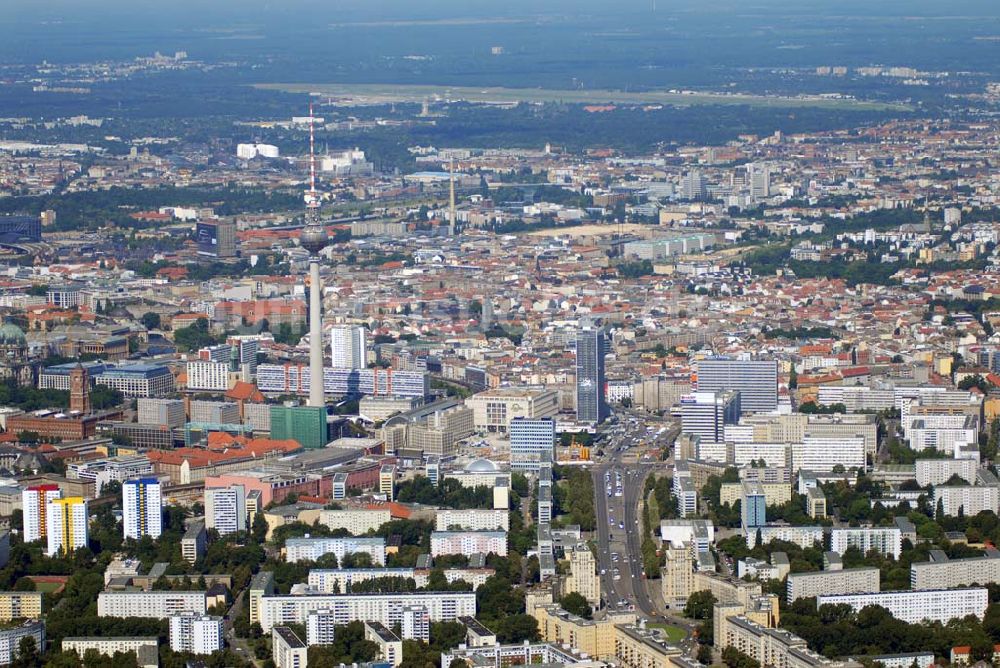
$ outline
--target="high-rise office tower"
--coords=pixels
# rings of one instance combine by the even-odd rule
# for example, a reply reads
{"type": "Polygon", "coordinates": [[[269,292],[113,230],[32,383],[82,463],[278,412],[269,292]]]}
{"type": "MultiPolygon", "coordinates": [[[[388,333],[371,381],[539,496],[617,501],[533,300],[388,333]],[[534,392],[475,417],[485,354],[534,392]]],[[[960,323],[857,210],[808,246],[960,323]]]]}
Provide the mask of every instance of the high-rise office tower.
{"type": "Polygon", "coordinates": [[[605,357],[606,349],[604,329],[585,326],[576,333],[576,381],[577,421],[598,424],[604,421],[609,413],[605,396],[605,357]]]}
{"type": "Polygon", "coordinates": [[[154,478],[143,478],[124,482],[122,486],[123,508],[123,525],[125,538],[139,539],[147,535],[155,539],[161,535],[162,529],[162,502],[160,482],[154,478]]]}
{"type": "Polygon", "coordinates": [[[721,443],[724,439],[724,425],[738,423],[741,412],[741,400],[739,392],[704,392],[700,391],[681,397],[681,432],[685,434],[698,436],[702,443],[721,443]]]}
{"type": "Polygon", "coordinates": [[[207,488],[204,493],[206,529],[215,529],[220,535],[224,535],[247,530],[247,523],[248,517],[246,505],[246,493],[243,485],[233,485],[225,488],[207,488]]]}
{"type": "Polygon", "coordinates": [[[724,392],[737,389],[740,393],[741,410],[745,413],[775,411],[778,401],[778,369],[776,360],[738,360],[717,358],[702,360],[697,363],[697,391],[702,392],[724,392]]]}
{"type": "Polygon", "coordinates": [[[366,350],[366,331],[364,327],[358,326],[345,326],[343,327],[334,327],[331,331],[331,366],[335,368],[362,369],[367,367],[366,350]]]}
{"type": "Polygon", "coordinates": [[[532,419],[521,417],[515,417],[510,424],[510,456],[511,468],[515,470],[524,470],[536,472],[543,461],[550,462],[554,459],[555,423],[552,418],[532,419]]]}
{"type": "Polygon", "coordinates": [[[25,542],[32,542],[47,537],[47,517],[48,507],[50,502],[61,497],[61,490],[57,484],[45,484],[29,487],[22,491],[22,508],[24,535],[25,542]]]}
{"type": "Polygon", "coordinates": [[[61,554],[65,555],[72,554],[76,549],[88,546],[88,505],[86,500],[81,497],[56,498],[48,505],[47,514],[47,555],[51,557],[61,554]]]}

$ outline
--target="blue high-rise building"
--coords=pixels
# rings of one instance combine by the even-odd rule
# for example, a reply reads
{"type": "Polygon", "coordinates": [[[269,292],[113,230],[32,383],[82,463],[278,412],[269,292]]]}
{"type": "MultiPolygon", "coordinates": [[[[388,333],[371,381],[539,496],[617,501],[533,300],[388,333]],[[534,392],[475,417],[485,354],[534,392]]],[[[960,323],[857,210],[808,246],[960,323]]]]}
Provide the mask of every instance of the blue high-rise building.
{"type": "Polygon", "coordinates": [[[598,424],[605,420],[609,413],[605,395],[606,378],[605,373],[606,340],[604,329],[585,326],[578,331],[576,338],[576,381],[577,421],[598,424]]]}

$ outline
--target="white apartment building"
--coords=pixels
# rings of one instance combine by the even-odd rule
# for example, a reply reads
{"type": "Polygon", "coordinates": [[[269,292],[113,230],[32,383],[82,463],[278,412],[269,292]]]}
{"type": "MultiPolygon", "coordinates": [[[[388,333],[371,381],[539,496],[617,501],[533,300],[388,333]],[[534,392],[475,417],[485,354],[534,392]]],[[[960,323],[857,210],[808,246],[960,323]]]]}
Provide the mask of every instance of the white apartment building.
{"type": "Polygon", "coordinates": [[[731,445],[732,451],[732,457],[728,455],[729,444],[726,444],[727,454],[725,458],[718,461],[729,461],[738,467],[749,466],[751,462],[764,461],[768,467],[787,467],[789,463],[791,446],[787,443],[767,442],[738,442],[731,445]]]}
{"type": "Polygon", "coordinates": [[[366,328],[359,326],[347,326],[343,327],[332,327],[331,332],[331,366],[335,368],[350,369],[362,369],[367,367],[366,328]]]}
{"type": "Polygon", "coordinates": [[[220,535],[224,535],[247,530],[248,515],[246,505],[246,496],[244,486],[239,484],[223,488],[206,488],[204,492],[206,529],[215,529],[220,535]]]}
{"type": "Polygon", "coordinates": [[[134,617],[164,619],[187,612],[193,612],[202,617],[206,612],[206,593],[202,591],[104,591],[98,594],[98,617],[134,617]]]}
{"type": "Polygon", "coordinates": [[[272,634],[272,660],[277,668],[307,668],[308,660],[308,646],[289,628],[284,626],[274,627],[272,634]]]}
{"type": "Polygon", "coordinates": [[[315,561],[325,554],[335,554],[338,563],[342,562],[345,554],[362,553],[368,553],[372,559],[372,563],[379,565],[385,565],[385,538],[379,537],[309,538],[311,537],[287,539],[285,548],[287,561],[293,563],[300,561],[315,561]]]}
{"type": "Polygon", "coordinates": [[[824,536],[824,526],[805,526],[765,525],[766,526],[746,529],[745,537],[748,547],[756,546],[757,533],[760,534],[762,542],[766,544],[773,540],[778,540],[793,543],[803,548],[813,547],[816,543],[823,544],[824,536]]]}
{"type": "Polygon", "coordinates": [[[218,616],[199,615],[191,612],[170,616],[169,621],[169,640],[171,649],[176,652],[187,652],[200,655],[210,654],[223,648],[223,618],[218,616]]]}
{"type": "Polygon", "coordinates": [[[880,569],[868,567],[828,571],[811,572],[788,574],[786,582],[786,599],[789,604],[800,598],[807,598],[827,594],[871,593],[880,591],[880,569]]]}
{"type": "Polygon", "coordinates": [[[375,621],[366,621],[364,625],[364,635],[365,639],[375,644],[378,649],[377,654],[380,659],[392,666],[397,666],[401,664],[403,659],[402,643],[400,638],[391,630],[379,622],[375,621]]]}
{"type": "Polygon", "coordinates": [[[230,369],[228,363],[222,362],[200,361],[190,361],[186,363],[187,385],[188,390],[198,390],[224,392],[229,389],[229,377],[230,369]]]}
{"type": "Polygon", "coordinates": [[[135,480],[128,480],[122,486],[123,510],[123,523],[124,537],[137,540],[147,535],[155,539],[160,537],[162,530],[162,508],[161,485],[157,479],[144,478],[135,480]]]}
{"type": "Polygon", "coordinates": [[[88,546],[89,525],[88,502],[81,497],[69,497],[52,500],[48,505],[46,514],[47,530],[47,547],[46,554],[51,557],[60,554],[72,554],[76,549],[88,546]]]}
{"type": "Polygon", "coordinates": [[[384,524],[391,521],[391,512],[386,509],[350,509],[346,510],[321,510],[319,517],[319,523],[333,530],[340,529],[346,530],[355,536],[360,536],[376,530],[384,524]]]}
{"type": "Polygon", "coordinates": [[[501,509],[466,509],[462,510],[448,509],[441,509],[436,512],[435,521],[435,530],[440,531],[446,531],[456,529],[478,531],[494,531],[498,530],[509,531],[509,512],[501,509]]]}
{"type": "Polygon", "coordinates": [[[306,645],[326,645],[333,644],[335,640],[335,636],[336,616],[332,610],[325,609],[323,610],[312,610],[308,612],[306,623],[307,636],[306,645]]]}
{"type": "Polygon", "coordinates": [[[944,623],[970,615],[974,615],[980,619],[984,616],[988,603],[988,590],[984,588],[963,588],[944,590],[905,590],[875,593],[821,595],[817,597],[817,606],[845,604],[858,611],[870,605],[876,605],[886,608],[894,617],[908,623],[918,623],[924,621],[938,621],[944,623]]]}
{"type": "Polygon", "coordinates": [[[61,651],[66,652],[74,651],[81,660],[87,651],[93,649],[101,655],[111,657],[118,653],[126,654],[131,653],[150,652],[154,655],[158,654],[159,642],[158,637],[95,637],[65,637],[61,643],[61,651]]]}
{"type": "Polygon", "coordinates": [[[62,493],[60,488],[54,484],[30,487],[22,491],[22,511],[24,535],[25,542],[32,542],[40,540],[47,535],[47,514],[49,505],[52,501],[61,498],[62,493]]]}
{"type": "Polygon", "coordinates": [[[41,620],[31,620],[12,628],[0,629],[0,665],[9,666],[18,655],[21,641],[27,637],[33,638],[40,654],[45,645],[45,622],[41,620]]]}
{"type": "Polygon", "coordinates": [[[378,621],[389,627],[402,622],[403,608],[410,606],[421,606],[425,608],[432,622],[453,621],[462,616],[476,616],[476,596],[474,592],[395,592],[342,595],[307,595],[263,596],[260,603],[260,624],[266,633],[274,627],[289,623],[306,624],[310,610],[331,610],[338,626],[357,620],[366,621],[378,621]]]}
{"type": "Polygon", "coordinates": [[[805,436],[801,442],[791,444],[791,462],[793,471],[804,470],[820,473],[831,472],[835,466],[841,465],[846,469],[866,469],[866,448],[865,439],[859,436],[836,438],[822,438],[810,436],[805,436]]]}
{"type": "Polygon", "coordinates": [[[452,554],[459,554],[467,556],[478,553],[485,554],[493,553],[502,556],[507,556],[507,533],[503,531],[434,531],[431,535],[431,555],[436,556],[452,554]]]}
{"type": "Polygon", "coordinates": [[[430,639],[430,617],[426,608],[421,605],[406,606],[402,609],[401,630],[401,639],[420,640],[428,643],[430,639]]]}
{"type": "Polygon", "coordinates": [[[911,564],[910,582],[913,589],[951,589],[969,586],[974,584],[983,585],[1000,583],[1000,552],[990,549],[985,556],[950,560],[942,550],[932,550],[929,555],[930,560],[926,562],[916,562],[911,564]]]}
{"type": "Polygon", "coordinates": [[[922,487],[940,485],[948,481],[952,476],[957,475],[970,484],[976,482],[976,473],[979,467],[979,462],[972,459],[916,459],[915,464],[916,483],[922,487]]]}
{"type": "Polygon", "coordinates": [[[831,536],[830,549],[842,555],[848,548],[853,547],[858,549],[864,554],[874,550],[898,560],[900,556],[902,547],[902,535],[900,529],[896,527],[863,527],[861,528],[837,528],[831,529],[831,536]]]}
{"type": "Polygon", "coordinates": [[[1000,505],[1000,487],[989,485],[979,486],[938,486],[933,489],[932,498],[932,507],[936,509],[940,501],[943,512],[946,516],[957,516],[961,511],[966,517],[971,517],[985,511],[997,512],[1000,505]]]}
{"type": "MultiPolygon", "coordinates": [[[[325,594],[348,593],[354,584],[374,579],[387,577],[412,578],[419,589],[428,586],[431,569],[397,568],[339,568],[337,569],[311,569],[308,576],[309,587],[325,594]]],[[[445,579],[450,583],[465,581],[475,590],[496,572],[490,568],[451,568],[444,570],[445,579]]]]}

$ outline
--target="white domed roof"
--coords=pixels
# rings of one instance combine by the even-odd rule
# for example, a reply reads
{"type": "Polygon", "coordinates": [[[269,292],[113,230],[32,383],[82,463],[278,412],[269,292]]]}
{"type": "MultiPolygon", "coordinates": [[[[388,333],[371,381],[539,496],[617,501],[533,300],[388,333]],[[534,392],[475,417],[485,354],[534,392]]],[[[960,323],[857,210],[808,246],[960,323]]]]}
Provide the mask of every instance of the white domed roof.
{"type": "Polygon", "coordinates": [[[488,473],[497,471],[496,465],[492,462],[486,459],[481,458],[470,463],[465,469],[466,472],[488,473]]]}

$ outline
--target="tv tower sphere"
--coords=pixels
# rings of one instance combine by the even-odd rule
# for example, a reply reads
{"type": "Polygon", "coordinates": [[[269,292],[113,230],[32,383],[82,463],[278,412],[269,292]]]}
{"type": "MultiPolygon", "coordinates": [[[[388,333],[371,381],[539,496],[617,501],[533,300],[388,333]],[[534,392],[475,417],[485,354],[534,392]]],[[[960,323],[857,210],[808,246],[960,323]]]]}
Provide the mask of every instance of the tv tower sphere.
{"type": "Polygon", "coordinates": [[[313,255],[318,255],[321,250],[327,246],[329,242],[329,238],[325,228],[323,226],[315,224],[308,224],[303,229],[300,235],[300,245],[307,250],[313,255]]]}

